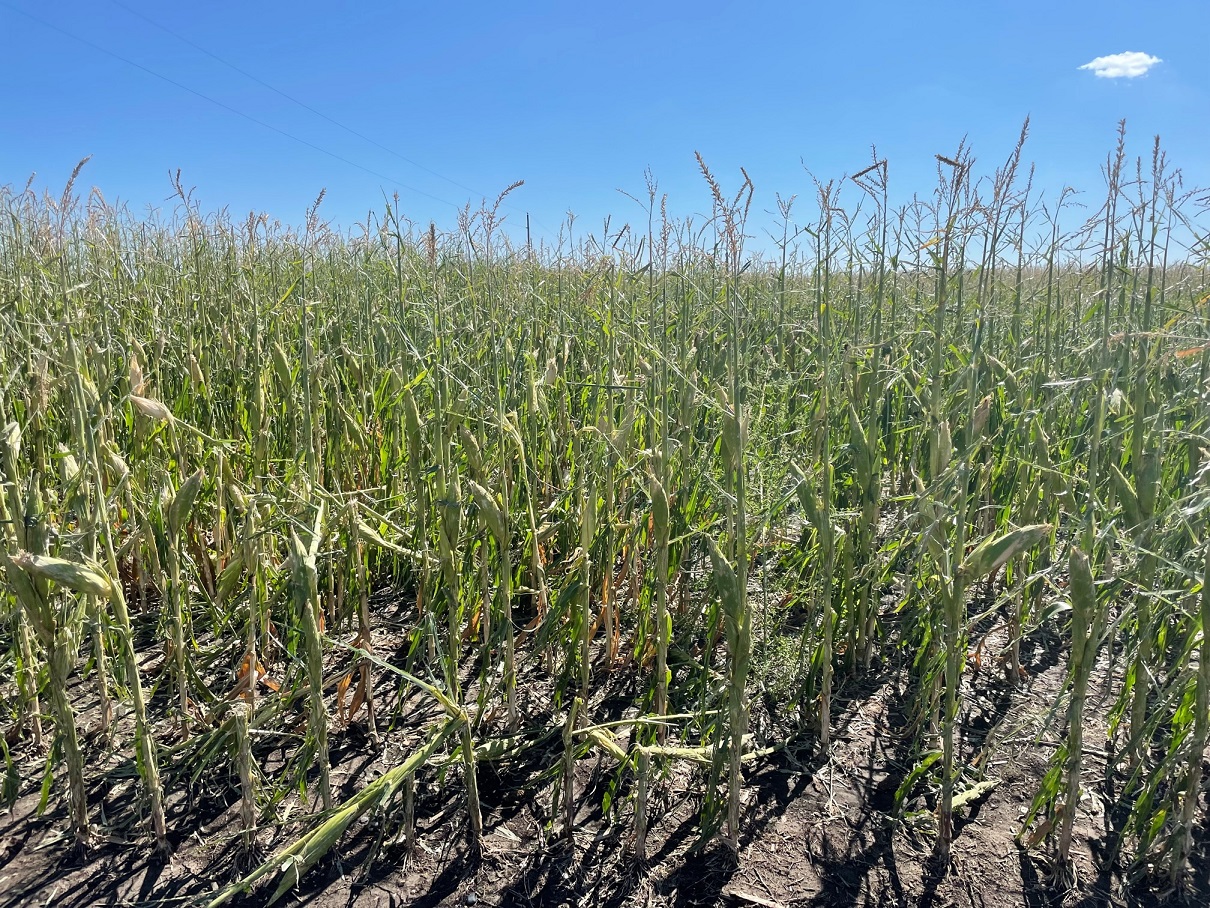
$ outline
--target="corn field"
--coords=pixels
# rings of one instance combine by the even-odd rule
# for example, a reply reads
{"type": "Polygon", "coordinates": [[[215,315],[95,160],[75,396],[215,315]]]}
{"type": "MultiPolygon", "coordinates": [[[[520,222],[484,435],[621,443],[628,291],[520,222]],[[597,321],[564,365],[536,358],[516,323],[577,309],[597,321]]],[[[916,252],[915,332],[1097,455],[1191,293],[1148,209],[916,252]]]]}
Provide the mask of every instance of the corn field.
{"type": "Polygon", "coordinates": [[[849,686],[891,666],[901,677],[912,763],[899,781],[896,821],[916,824],[944,866],[961,831],[955,820],[997,785],[987,747],[962,721],[973,671],[990,671],[1010,701],[1031,685],[1022,644],[1045,633],[1058,640],[1066,677],[1048,718],[1045,773],[1015,835],[1070,887],[1075,818],[1089,790],[1114,792],[1113,848],[1102,857],[1138,885],[1187,885],[1207,811],[1204,769],[1210,728],[1210,294],[1206,194],[1188,190],[1159,147],[1132,158],[1123,131],[1104,163],[1105,186],[1053,196],[1036,189],[1020,143],[1000,166],[982,166],[965,147],[937,158],[937,185],[896,208],[886,160],[779,202],[780,232],[751,254],[752,180],[701,170],[710,216],[675,222],[652,181],[635,224],[540,249],[510,241],[497,202],[465,211],[451,233],[409,223],[396,202],[353,233],[332,233],[314,206],[301,229],[201,214],[183,191],[171,220],[137,219],[69,186],[57,198],[11,188],[0,194],[0,656],[6,801],[31,790],[62,809],[65,839],[85,855],[110,824],[124,824],[136,848],[168,852],[191,825],[186,791],[223,791],[238,805],[240,872],[204,902],[285,894],[359,829],[413,848],[418,800],[437,791],[472,850],[484,836],[483,774],[512,761],[538,761],[548,839],[574,847],[578,766],[601,764],[610,782],[594,799],[638,860],[648,856],[658,794],[675,768],[692,779],[698,834],[742,859],[746,776],[768,760],[826,761],[849,686]],[[96,749],[121,756],[130,793],[124,819],[90,801],[96,749]],[[347,786],[333,771],[335,748],[377,756],[381,773],[347,786]]]}

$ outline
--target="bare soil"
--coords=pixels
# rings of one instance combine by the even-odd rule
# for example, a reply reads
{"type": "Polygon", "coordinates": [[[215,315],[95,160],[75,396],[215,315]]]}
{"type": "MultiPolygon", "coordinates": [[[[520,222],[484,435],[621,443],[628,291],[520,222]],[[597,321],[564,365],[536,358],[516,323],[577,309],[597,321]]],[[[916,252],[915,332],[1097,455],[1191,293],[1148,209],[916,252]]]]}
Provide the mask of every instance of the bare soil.
{"type": "MultiPolygon", "coordinates": [[[[963,686],[962,757],[998,786],[964,810],[948,868],[932,860],[936,805],[918,791],[897,806],[896,794],[912,766],[905,667],[884,664],[841,681],[834,709],[835,738],[829,753],[821,755],[813,739],[797,741],[753,765],[746,779],[744,833],[737,857],[716,837],[700,837],[703,776],[682,763],[667,764],[655,785],[648,859],[641,866],[633,857],[629,801],[625,787],[615,790],[610,811],[602,808],[616,768],[594,751],[576,767],[577,824],[570,842],[552,808],[563,750],[540,658],[525,652],[522,690],[529,745],[509,759],[479,763],[485,832],[481,848],[470,848],[458,768],[426,769],[417,781],[417,841],[410,854],[398,837],[398,815],[363,820],[280,904],[318,906],[698,906],[1013,906],[1157,904],[1171,899],[1210,905],[1210,851],[1204,826],[1197,831],[1190,888],[1170,894],[1143,881],[1128,889],[1114,851],[1113,755],[1103,749],[1109,666],[1102,665],[1090,705],[1088,792],[1076,819],[1075,887],[1055,887],[1045,850],[1025,851],[1015,838],[1056,744],[1050,716],[1066,669],[1058,637],[1043,629],[1024,641],[1025,678],[1013,687],[990,656],[966,675],[963,686]]],[[[0,907],[189,904],[234,880],[253,863],[240,844],[238,780],[229,760],[216,762],[195,781],[166,763],[172,856],[155,858],[138,807],[128,715],[114,726],[119,747],[85,732],[95,842],[83,855],[73,847],[67,829],[62,779],[56,776],[45,813],[38,813],[44,755],[22,738],[11,745],[23,784],[15,805],[0,817],[0,907]]],[[[380,748],[372,747],[361,717],[333,730],[331,761],[336,799],[343,800],[406,756],[438,713],[384,672],[377,671],[380,748]]],[[[280,802],[258,834],[262,858],[300,836],[314,806],[312,786],[305,801],[296,794],[280,802]]],[[[599,721],[634,702],[640,669],[624,666],[595,678],[592,713],[599,721]]],[[[379,600],[375,648],[384,658],[399,658],[404,642],[394,607],[379,600]]],[[[276,772],[290,757],[290,741],[273,740],[256,754],[266,772],[276,772]]],[[[92,685],[82,681],[74,691],[84,729],[96,716],[92,685]]],[[[265,905],[273,889],[272,884],[235,900],[234,904],[265,905]]],[[[156,645],[147,634],[148,680],[155,680],[156,645]]],[[[985,652],[995,652],[999,631],[993,623],[985,652]]],[[[164,712],[167,696],[161,689],[151,705],[164,712]]],[[[339,654],[333,654],[333,677],[339,677],[339,654]]],[[[757,726],[764,707],[752,704],[757,726]]]]}

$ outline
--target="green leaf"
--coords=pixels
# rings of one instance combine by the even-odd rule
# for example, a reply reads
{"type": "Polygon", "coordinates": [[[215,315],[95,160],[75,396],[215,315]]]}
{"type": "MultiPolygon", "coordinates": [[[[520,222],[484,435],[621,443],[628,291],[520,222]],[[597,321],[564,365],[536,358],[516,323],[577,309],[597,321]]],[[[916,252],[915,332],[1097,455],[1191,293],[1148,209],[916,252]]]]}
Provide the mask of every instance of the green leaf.
{"type": "Polygon", "coordinates": [[[932,751],[924,755],[921,760],[907,775],[897,790],[895,796],[895,801],[897,808],[901,809],[904,802],[917,782],[927,773],[930,767],[942,757],[942,751],[932,751]]]}

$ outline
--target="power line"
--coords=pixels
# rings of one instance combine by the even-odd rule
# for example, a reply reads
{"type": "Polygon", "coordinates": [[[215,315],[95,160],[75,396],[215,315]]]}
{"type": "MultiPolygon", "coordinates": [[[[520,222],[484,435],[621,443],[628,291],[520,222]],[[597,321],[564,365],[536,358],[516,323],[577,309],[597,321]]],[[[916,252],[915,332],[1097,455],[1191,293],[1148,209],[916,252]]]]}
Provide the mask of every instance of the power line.
{"type": "Polygon", "coordinates": [[[41,25],[106,55],[114,58],[255,124],[321,153],[354,168],[406,190],[459,210],[461,206],[367,167],[235,108],[96,43],[66,30],[35,15],[0,0],[0,6],[25,17],[41,25]]]}
{"type": "Polygon", "coordinates": [[[184,36],[117,0],[109,0],[116,6],[133,15],[256,83],[350,134],[371,144],[404,162],[413,166],[474,195],[485,195],[476,190],[403,155],[359,131],[337,120],[253,74],[210,51],[184,36]]]}

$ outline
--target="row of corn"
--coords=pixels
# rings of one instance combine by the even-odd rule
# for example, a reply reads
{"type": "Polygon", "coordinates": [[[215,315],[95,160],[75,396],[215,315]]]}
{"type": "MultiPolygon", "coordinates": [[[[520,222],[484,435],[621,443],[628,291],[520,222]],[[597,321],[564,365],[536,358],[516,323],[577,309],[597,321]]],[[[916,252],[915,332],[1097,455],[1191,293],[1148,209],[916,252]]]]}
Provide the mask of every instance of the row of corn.
{"type": "Polygon", "coordinates": [[[101,819],[90,799],[90,748],[121,756],[137,775],[141,817],[153,846],[169,850],[191,818],[167,808],[177,790],[216,785],[238,803],[240,845],[252,855],[294,797],[309,810],[300,835],[213,900],[217,904],[273,875],[284,893],[366,815],[412,847],[423,789],[459,799],[472,843],[490,820],[478,786],[482,766],[540,752],[553,779],[547,827],[570,838],[585,795],[575,787],[577,761],[603,756],[614,778],[600,807],[644,855],[653,826],[652,797],[678,763],[695,773],[701,830],[738,850],[744,831],[744,770],[784,747],[828,749],[849,679],[897,672],[907,679],[916,759],[900,793],[924,792],[940,857],[949,856],[956,812],[996,784],[963,721],[973,662],[998,661],[1009,695],[1031,683],[1026,648],[1043,633],[1061,637],[1067,674],[1043,742],[1051,763],[1019,835],[1070,874],[1077,817],[1095,790],[1119,800],[1112,859],[1132,870],[1184,879],[1203,812],[1203,768],[1210,731],[1210,429],[1210,320],[1203,199],[1185,192],[1160,150],[1132,163],[1122,137],[1106,162],[1106,193],[1085,207],[1034,190],[1018,144],[1003,164],[981,177],[967,148],[939,158],[936,191],[902,208],[891,207],[885,160],[817,189],[806,216],[780,196],[772,254],[751,252],[752,182],[742,173],[732,195],[699,158],[714,214],[703,226],[670,221],[656,185],[648,185],[646,226],[546,249],[509,245],[496,204],[465,214],[453,234],[413,230],[394,207],[352,236],[330,233],[313,210],[299,233],[261,219],[204,217],[184,203],[170,223],[138,221],[92,197],[5,191],[0,249],[0,562],[7,799],[36,786],[61,798],[76,846],[88,849],[101,819]],[[334,739],[404,756],[344,799],[332,779],[334,739]]]}

